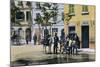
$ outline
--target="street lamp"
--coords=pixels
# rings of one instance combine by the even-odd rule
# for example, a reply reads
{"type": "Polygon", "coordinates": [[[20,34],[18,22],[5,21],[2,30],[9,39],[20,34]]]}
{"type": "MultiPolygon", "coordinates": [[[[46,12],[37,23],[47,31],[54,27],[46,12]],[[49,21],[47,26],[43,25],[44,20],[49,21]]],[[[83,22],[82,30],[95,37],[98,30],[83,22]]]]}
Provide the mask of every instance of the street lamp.
{"type": "MultiPolygon", "coordinates": [[[[66,13],[65,15],[64,13],[64,21],[66,22],[65,25],[67,23],[68,26],[70,20],[72,19],[72,15],[70,13],[66,13]]],[[[66,30],[65,28],[64,31],[66,30]]],[[[65,34],[66,34],[66,33],[65,32],[65,34]]]]}
{"type": "Polygon", "coordinates": [[[72,15],[70,15],[70,13],[67,13],[64,15],[66,22],[67,20],[66,24],[67,22],[67,26],[69,21],[72,17],[72,15]]]}

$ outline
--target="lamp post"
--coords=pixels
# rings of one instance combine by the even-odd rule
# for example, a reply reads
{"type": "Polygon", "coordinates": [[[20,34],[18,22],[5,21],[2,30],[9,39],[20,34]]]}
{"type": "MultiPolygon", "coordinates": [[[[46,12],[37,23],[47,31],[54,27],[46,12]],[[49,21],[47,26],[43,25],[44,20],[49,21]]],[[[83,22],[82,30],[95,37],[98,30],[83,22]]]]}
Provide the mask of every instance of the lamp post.
{"type": "Polygon", "coordinates": [[[69,22],[72,17],[73,16],[69,14],[71,13],[68,13],[64,15],[65,19],[67,21],[66,24],[67,22],[67,26],[69,22]]]}
{"type": "MultiPolygon", "coordinates": [[[[70,20],[72,19],[72,15],[70,15],[70,13],[66,13],[66,14],[64,14],[64,21],[65,21],[65,25],[68,25],[70,20]]],[[[68,30],[64,29],[65,32],[68,30]]],[[[65,26],[65,27],[67,27],[65,26]]],[[[65,34],[67,34],[65,33],[65,34]]]]}

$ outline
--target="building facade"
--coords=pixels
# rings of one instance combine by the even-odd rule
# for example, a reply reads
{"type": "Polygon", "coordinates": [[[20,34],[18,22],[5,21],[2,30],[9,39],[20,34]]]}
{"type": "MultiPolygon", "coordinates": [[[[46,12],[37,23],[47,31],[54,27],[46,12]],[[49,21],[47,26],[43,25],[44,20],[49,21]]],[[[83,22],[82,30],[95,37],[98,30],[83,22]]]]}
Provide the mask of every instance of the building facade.
{"type": "MultiPolygon", "coordinates": [[[[15,22],[13,23],[12,21],[11,24],[11,37],[15,38],[14,37],[16,34],[18,37],[18,39],[16,40],[18,40],[20,44],[26,44],[26,40],[30,41],[28,42],[31,43],[32,37],[31,39],[32,35],[31,37],[32,32],[31,28],[32,30],[32,11],[31,2],[25,1],[14,1],[14,6],[17,6],[15,7],[19,9],[17,11],[16,9],[15,18],[15,22]],[[19,23],[20,24],[17,24],[15,23],[19,23]]],[[[11,6],[13,6],[12,4],[11,6]]],[[[14,44],[14,43],[13,42],[13,44],[14,44]]]]}
{"type": "Polygon", "coordinates": [[[72,31],[76,31],[74,32],[78,34],[76,35],[78,35],[81,42],[81,43],[80,47],[83,48],[95,48],[95,6],[91,5],[82,5],[74,4],[76,5],[72,4],[64,4],[64,15],[69,14],[69,16],[73,16],[72,17],[68,22],[65,18],[64,21],[64,31],[66,35],[72,31]]]}

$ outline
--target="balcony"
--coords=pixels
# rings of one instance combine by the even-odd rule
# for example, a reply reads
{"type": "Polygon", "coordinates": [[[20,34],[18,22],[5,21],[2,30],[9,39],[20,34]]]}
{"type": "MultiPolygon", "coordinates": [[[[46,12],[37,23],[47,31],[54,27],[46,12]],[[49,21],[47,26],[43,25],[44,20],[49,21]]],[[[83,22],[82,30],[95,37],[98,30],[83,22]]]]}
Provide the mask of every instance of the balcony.
{"type": "Polygon", "coordinates": [[[82,11],[82,15],[88,15],[90,13],[87,11],[82,11]]]}

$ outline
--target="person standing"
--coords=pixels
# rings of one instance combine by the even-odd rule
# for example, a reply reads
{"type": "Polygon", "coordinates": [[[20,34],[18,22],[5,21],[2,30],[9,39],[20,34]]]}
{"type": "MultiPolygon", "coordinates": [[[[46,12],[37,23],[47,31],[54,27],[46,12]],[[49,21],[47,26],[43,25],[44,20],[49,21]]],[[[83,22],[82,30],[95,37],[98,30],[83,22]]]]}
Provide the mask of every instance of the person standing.
{"type": "Polygon", "coordinates": [[[76,42],[75,38],[74,40],[73,38],[72,45],[72,53],[75,54],[75,51],[77,55],[77,47],[78,49],[76,42]]]}
{"type": "Polygon", "coordinates": [[[78,37],[76,33],[73,40],[73,53],[74,51],[75,53],[74,49],[75,51],[76,49],[76,54],[78,54],[78,50],[77,52],[78,48],[80,48],[80,42],[78,37]]]}
{"type": "Polygon", "coordinates": [[[78,47],[79,50],[80,48],[80,41],[78,36],[77,33],[75,37],[77,47],[78,47]]]}
{"type": "Polygon", "coordinates": [[[72,54],[72,38],[69,38],[68,47],[69,45],[69,54],[72,54]]]}
{"type": "Polygon", "coordinates": [[[34,45],[36,45],[37,39],[37,35],[35,33],[33,37],[34,43],[34,45]]]}
{"type": "Polygon", "coordinates": [[[65,43],[65,37],[64,36],[60,36],[60,41],[59,39],[60,47],[60,53],[64,52],[63,51],[63,50],[65,43]]]}
{"type": "Polygon", "coordinates": [[[57,35],[57,33],[55,33],[54,40],[54,48],[53,46],[54,55],[56,53],[57,55],[57,51],[59,39],[57,35]]]}
{"type": "Polygon", "coordinates": [[[26,35],[26,44],[28,44],[28,35],[26,35]]]}
{"type": "Polygon", "coordinates": [[[49,52],[51,55],[51,50],[52,42],[52,38],[50,34],[49,37],[49,52]]]}

